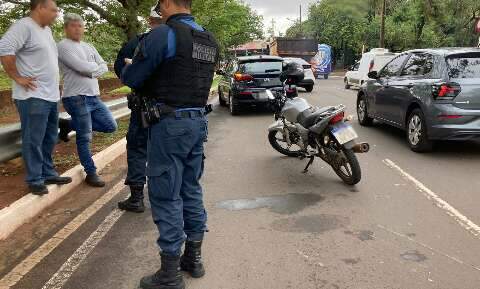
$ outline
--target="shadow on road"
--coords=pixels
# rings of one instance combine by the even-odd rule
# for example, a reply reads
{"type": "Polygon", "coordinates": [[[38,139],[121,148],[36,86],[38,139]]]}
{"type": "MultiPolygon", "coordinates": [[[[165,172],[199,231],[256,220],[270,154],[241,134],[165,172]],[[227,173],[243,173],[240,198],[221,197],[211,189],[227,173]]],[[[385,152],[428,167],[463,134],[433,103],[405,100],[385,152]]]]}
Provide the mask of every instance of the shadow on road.
{"type": "MultiPolygon", "coordinates": [[[[461,156],[462,157],[480,157],[480,140],[472,141],[439,141],[435,142],[434,149],[432,152],[428,153],[428,155],[435,156],[436,158],[461,156]]],[[[406,141],[405,131],[385,124],[376,122],[370,129],[373,129],[383,134],[387,137],[392,139],[408,147],[407,140],[406,141]]]]}

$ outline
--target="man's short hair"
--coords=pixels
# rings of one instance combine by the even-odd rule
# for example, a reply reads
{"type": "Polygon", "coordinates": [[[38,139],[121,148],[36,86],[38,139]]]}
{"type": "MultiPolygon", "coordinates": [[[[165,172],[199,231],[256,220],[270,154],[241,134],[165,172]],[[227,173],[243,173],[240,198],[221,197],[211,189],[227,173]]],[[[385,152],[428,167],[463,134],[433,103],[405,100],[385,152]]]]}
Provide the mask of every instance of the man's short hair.
{"type": "Polygon", "coordinates": [[[84,25],[84,21],[82,17],[79,15],[75,13],[66,13],[64,16],[64,27],[67,27],[70,23],[75,22],[79,22],[83,25],[84,25]]]}
{"type": "MultiPolygon", "coordinates": [[[[173,0],[174,3],[179,6],[182,6],[186,8],[191,9],[193,0],[173,0]]],[[[165,0],[161,0],[158,2],[162,2],[165,0]]]]}
{"type": "MultiPolygon", "coordinates": [[[[51,0],[48,0],[30,0],[30,9],[31,11],[35,10],[38,6],[43,5],[44,5],[49,1],[51,0]]],[[[55,2],[55,0],[52,0],[53,1],[55,2]]]]}

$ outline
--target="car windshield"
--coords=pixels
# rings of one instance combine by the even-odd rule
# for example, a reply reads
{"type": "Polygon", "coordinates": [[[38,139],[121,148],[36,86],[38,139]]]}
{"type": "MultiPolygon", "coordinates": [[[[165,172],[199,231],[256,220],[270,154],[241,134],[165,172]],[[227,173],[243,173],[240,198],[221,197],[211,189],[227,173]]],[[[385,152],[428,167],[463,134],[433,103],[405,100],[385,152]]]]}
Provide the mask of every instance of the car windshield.
{"type": "Polygon", "coordinates": [[[279,74],[282,70],[282,62],[278,61],[274,61],[268,62],[270,61],[262,62],[256,62],[240,63],[239,67],[239,71],[242,73],[253,74],[279,74]]]}
{"type": "Polygon", "coordinates": [[[480,78],[480,53],[472,53],[468,54],[464,54],[454,55],[447,58],[449,73],[450,78],[480,78]]]}

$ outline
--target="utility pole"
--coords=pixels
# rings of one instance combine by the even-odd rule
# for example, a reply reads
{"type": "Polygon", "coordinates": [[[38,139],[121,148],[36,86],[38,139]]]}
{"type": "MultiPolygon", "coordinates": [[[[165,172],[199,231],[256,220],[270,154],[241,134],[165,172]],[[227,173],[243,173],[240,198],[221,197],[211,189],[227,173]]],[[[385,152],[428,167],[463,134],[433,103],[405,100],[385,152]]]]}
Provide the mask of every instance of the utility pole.
{"type": "Polygon", "coordinates": [[[381,21],[380,38],[380,48],[385,48],[385,27],[386,9],[386,0],[381,1],[383,2],[381,14],[381,21]]]}
{"type": "Polygon", "coordinates": [[[300,15],[299,20],[300,30],[300,34],[303,38],[303,31],[302,16],[302,6],[300,3],[300,15]]]}

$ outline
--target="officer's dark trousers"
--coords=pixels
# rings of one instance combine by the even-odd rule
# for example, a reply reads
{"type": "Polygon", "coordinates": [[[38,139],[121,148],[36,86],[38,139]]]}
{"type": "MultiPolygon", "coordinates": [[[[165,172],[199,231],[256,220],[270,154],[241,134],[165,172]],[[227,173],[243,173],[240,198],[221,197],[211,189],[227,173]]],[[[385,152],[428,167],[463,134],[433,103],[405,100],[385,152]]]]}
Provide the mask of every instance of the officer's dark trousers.
{"type": "Polygon", "coordinates": [[[192,241],[202,240],[206,227],[207,214],[204,208],[202,188],[199,182],[203,172],[203,158],[204,144],[207,134],[207,118],[192,115],[188,117],[169,117],[161,119],[159,123],[151,127],[148,145],[148,167],[147,171],[149,196],[152,209],[153,219],[160,232],[158,244],[165,255],[180,255],[182,245],[186,238],[192,241]]]}
{"type": "Polygon", "coordinates": [[[139,111],[132,111],[127,136],[127,152],[128,170],[125,185],[134,186],[145,186],[146,181],[147,146],[148,136],[148,129],[143,128],[139,111]]]}

